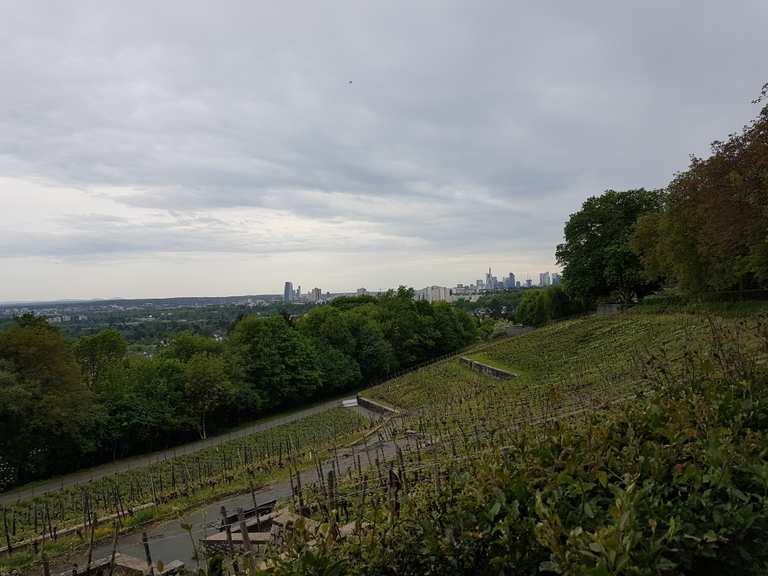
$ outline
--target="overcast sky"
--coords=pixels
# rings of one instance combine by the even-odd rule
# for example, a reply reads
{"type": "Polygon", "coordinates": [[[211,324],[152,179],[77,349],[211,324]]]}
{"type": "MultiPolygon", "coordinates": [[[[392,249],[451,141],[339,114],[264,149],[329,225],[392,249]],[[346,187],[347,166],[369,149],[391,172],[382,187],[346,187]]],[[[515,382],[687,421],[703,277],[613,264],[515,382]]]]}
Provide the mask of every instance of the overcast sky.
{"type": "Polygon", "coordinates": [[[554,253],[565,220],[588,197],[609,188],[660,187],[688,163],[689,154],[707,154],[709,142],[739,129],[759,112],[751,102],[768,78],[768,1],[614,2],[411,1],[287,2],[0,1],[0,300],[277,293],[284,281],[336,291],[367,287],[450,285],[480,278],[490,264],[500,277],[511,271],[522,277],[555,268],[554,253]]]}

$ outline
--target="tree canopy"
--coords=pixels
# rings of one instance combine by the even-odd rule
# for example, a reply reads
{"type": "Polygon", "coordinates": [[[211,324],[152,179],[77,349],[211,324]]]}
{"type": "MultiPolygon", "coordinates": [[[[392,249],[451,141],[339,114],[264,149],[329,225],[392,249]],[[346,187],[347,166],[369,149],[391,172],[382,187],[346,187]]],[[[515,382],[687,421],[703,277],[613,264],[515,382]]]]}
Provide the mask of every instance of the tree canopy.
{"type": "Polygon", "coordinates": [[[656,190],[641,189],[622,191],[608,190],[600,196],[592,197],[585,201],[579,211],[571,215],[564,228],[565,242],[556,247],[557,262],[563,266],[563,283],[570,294],[585,301],[593,301],[601,297],[615,296],[625,303],[636,297],[641,297],[656,288],[657,283],[646,276],[640,258],[630,245],[635,223],[641,215],[659,211],[663,203],[663,192],[656,190]]]}
{"type": "Polygon", "coordinates": [[[128,354],[122,334],[110,329],[69,342],[41,317],[23,316],[0,334],[0,488],[124,456],[165,447],[247,420],[266,412],[333,395],[385,378],[391,373],[459,349],[477,340],[477,323],[468,313],[448,305],[414,301],[411,290],[402,289],[377,297],[366,296],[340,299],[332,305],[318,306],[297,320],[287,315],[245,316],[238,320],[223,341],[186,331],[176,335],[155,357],[128,354]]]}
{"type": "Polygon", "coordinates": [[[757,119],[737,134],[731,134],[725,142],[713,142],[711,157],[704,159],[693,157],[689,168],[675,177],[669,185],[662,212],[642,217],[637,223],[632,241],[633,249],[642,261],[647,279],[678,283],[681,288],[694,293],[736,289],[768,287],[768,106],[764,106],[757,119]]]}

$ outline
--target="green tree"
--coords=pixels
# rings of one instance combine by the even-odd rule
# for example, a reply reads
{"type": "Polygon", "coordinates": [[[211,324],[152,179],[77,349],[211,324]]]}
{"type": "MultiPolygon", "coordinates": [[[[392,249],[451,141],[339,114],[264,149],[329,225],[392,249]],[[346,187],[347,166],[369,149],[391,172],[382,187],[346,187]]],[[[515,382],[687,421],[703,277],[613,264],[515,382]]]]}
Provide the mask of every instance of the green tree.
{"type": "Polygon", "coordinates": [[[531,326],[540,326],[550,321],[566,317],[582,311],[581,305],[570,298],[567,292],[561,286],[557,285],[544,289],[526,290],[517,309],[516,316],[517,321],[523,324],[531,326]]]}
{"type": "Polygon", "coordinates": [[[207,438],[206,418],[209,413],[223,405],[228,401],[233,391],[227,373],[223,358],[204,352],[199,352],[190,358],[184,367],[184,394],[186,404],[194,415],[198,423],[198,431],[202,439],[207,438]]]}
{"type": "Polygon", "coordinates": [[[13,482],[23,482],[42,477],[57,471],[68,470],[78,465],[83,455],[95,449],[93,429],[98,410],[92,394],[84,384],[72,350],[58,330],[48,325],[44,320],[25,317],[0,334],[0,453],[13,469],[13,482]]]}
{"type": "Polygon", "coordinates": [[[317,361],[317,354],[310,338],[304,335],[280,316],[262,318],[251,316],[243,319],[235,326],[228,341],[232,369],[240,385],[242,397],[247,401],[262,406],[283,405],[312,397],[321,388],[321,376],[317,361]]]}
{"type": "Polygon", "coordinates": [[[174,337],[168,346],[162,350],[162,356],[169,358],[174,358],[186,362],[190,360],[195,354],[205,353],[213,355],[218,355],[224,352],[224,344],[212,338],[194,333],[190,331],[184,331],[174,337]]]}
{"type": "Polygon", "coordinates": [[[117,330],[110,329],[101,331],[93,336],[85,336],[80,338],[75,347],[75,354],[82,371],[84,379],[90,389],[94,389],[100,377],[108,366],[123,359],[127,350],[127,343],[121,334],[117,330]]]}
{"type": "Polygon", "coordinates": [[[639,257],[631,248],[630,243],[635,223],[641,215],[660,210],[663,202],[663,192],[655,190],[638,189],[626,191],[608,191],[598,197],[592,197],[583,203],[581,210],[571,215],[564,229],[565,242],[557,247],[556,255],[558,263],[563,266],[563,281],[568,292],[586,301],[593,301],[598,298],[613,295],[617,296],[626,304],[636,297],[641,297],[656,288],[657,284],[648,280],[639,257]]]}
{"type": "Polygon", "coordinates": [[[689,168],[675,177],[668,187],[664,211],[656,217],[646,217],[637,222],[632,246],[644,265],[647,277],[674,280],[682,288],[692,292],[768,287],[768,157],[768,106],[764,106],[758,118],[737,134],[733,134],[724,142],[713,142],[710,158],[692,158],[689,168]]]}

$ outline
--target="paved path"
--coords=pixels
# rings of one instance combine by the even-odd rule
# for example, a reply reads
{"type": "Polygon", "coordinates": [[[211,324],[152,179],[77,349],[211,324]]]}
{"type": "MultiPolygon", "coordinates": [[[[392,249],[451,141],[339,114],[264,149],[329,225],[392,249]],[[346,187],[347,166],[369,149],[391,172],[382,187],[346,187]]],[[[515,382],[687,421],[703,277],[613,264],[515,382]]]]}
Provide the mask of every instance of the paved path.
{"type": "MultiPolygon", "coordinates": [[[[240,508],[248,508],[253,506],[253,500],[250,493],[226,497],[186,513],[182,518],[163,521],[150,527],[145,527],[148,537],[153,562],[162,561],[165,565],[174,560],[182,560],[188,570],[195,570],[198,566],[189,532],[181,528],[181,523],[190,525],[193,537],[196,543],[206,536],[217,532],[220,521],[220,507],[225,506],[230,513],[240,508]]],[[[289,480],[282,480],[261,488],[255,492],[256,503],[261,504],[275,499],[279,501],[291,498],[291,488],[289,480]]],[[[118,537],[118,552],[139,558],[144,558],[144,549],[142,543],[142,528],[118,537]]],[[[360,464],[363,469],[368,468],[368,458],[363,456],[366,450],[358,444],[354,450],[350,448],[338,450],[338,468],[342,475],[355,465],[355,457],[361,454],[360,464]]],[[[395,442],[371,441],[367,446],[371,461],[392,459],[396,454],[395,442]]],[[[82,550],[73,558],[66,562],[58,561],[52,569],[53,574],[69,571],[76,564],[82,568],[87,562],[87,550],[82,550]]],[[[111,556],[112,540],[108,538],[94,545],[93,559],[111,556]]],[[[302,486],[307,487],[318,481],[317,471],[313,468],[301,472],[302,486]]],[[[326,473],[332,466],[330,460],[324,463],[323,468],[326,473]]]]}
{"type": "Polygon", "coordinates": [[[229,440],[242,437],[300,419],[341,406],[341,399],[337,398],[280,416],[265,418],[223,434],[168,449],[128,458],[82,470],[41,482],[20,487],[8,492],[0,494],[0,504],[10,504],[16,501],[87,482],[129,470],[146,466],[171,457],[192,453],[229,440]]]}

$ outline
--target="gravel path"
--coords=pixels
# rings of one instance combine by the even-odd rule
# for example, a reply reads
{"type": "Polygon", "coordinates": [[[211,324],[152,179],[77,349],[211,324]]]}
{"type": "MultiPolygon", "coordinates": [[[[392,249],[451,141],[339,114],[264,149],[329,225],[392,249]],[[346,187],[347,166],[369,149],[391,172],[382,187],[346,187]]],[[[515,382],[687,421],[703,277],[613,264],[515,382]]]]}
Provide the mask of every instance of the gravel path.
{"type": "MultiPolygon", "coordinates": [[[[227,433],[164,450],[124,459],[71,473],[45,481],[17,488],[11,491],[0,494],[0,504],[10,504],[18,500],[41,495],[48,492],[84,483],[117,473],[146,466],[171,457],[192,453],[230,440],[292,422],[341,406],[341,398],[327,401],[280,416],[259,420],[227,433]]],[[[365,410],[356,406],[355,410],[365,410]]]]}
{"type": "MultiPolygon", "coordinates": [[[[220,507],[225,506],[230,513],[240,508],[248,508],[253,506],[253,500],[250,493],[226,497],[186,513],[182,518],[163,521],[143,529],[147,532],[153,562],[161,561],[166,564],[174,560],[182,560],[188,570],[195,570],[198,566],[194,556],[194,548],[188,532],[180,527],[182,523],[190,525],[196,542],[206,536],[217,532],[220,519],[220,507]]],[[[291,498],[291,489],[289,480],[282,480],[263,487],[255,492],[256,503],[261,504],[275,499],[279,501],[291,498]]],[[[139,558],[144,558],[144,549],[142,543],[142,528],[118,537],[118,552],[139,558]]],[[[371,460],[380,459],[389,460],[397,454],[394,442],[379,442],[375,441],[367,445],[371,460]]],[[[342,475],[355,465],[355,455],[365,455],[365,449],[358,444],[354,451],[350,448],[338,450],[338,468],[342,475]]],[[[70,570],[74,564],[83,567],[87,561],[87,550],[82,550],[77,556],[71,559],[67,563],[59,562],[51,569],[54,574],[70,570]]],[[[111,539],[106,539],[94,545],[93,558],[97,559],[110,556],[112,549],[111,539]]],[[[303,486],[309,486],[318,481],[317,471],[313,468],[301,472],[301,481],[303,486]]],[[[362,456],[360,463],[362,468],[368,468],[368,458],[362,456]]],[[[326,461],[323,466],[325,473],[332,467],[331,461],[326,461]]]]}

